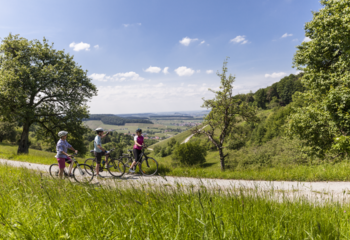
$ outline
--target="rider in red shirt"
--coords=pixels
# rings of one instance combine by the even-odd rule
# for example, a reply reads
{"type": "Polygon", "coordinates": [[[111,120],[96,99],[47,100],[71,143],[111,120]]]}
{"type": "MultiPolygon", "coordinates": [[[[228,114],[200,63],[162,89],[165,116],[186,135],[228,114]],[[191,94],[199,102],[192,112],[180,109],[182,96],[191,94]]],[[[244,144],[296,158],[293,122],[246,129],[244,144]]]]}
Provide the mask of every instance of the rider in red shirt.
{"type": "Polygon", "coordinates": [[[142,135],[142,131],[139,127],[136,131],[136,137],[135,135],[134,140],[135,144],[133,148],[133,153],[135,158],[131,166],[130,167],[129,172],[130,172],[134,173],[135,171],[136,170],[132,170],[134,166],[141,162],[141,158],[140,160],[139,157],[141,153],[142,147],[144,147],[143,141],[144,143],[144,137],[142,135]]]}

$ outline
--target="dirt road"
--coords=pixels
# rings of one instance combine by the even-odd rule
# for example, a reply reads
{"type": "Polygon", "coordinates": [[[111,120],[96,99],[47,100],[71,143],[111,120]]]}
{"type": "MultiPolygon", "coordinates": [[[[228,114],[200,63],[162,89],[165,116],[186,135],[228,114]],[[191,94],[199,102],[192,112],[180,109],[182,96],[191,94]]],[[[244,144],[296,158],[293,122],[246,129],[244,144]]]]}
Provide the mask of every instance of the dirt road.
{"type": "MultiPolygon", "coordinates": [[[[178,184],[196,186],[204,186],[210,188],[216,188],[227,189],[232,188],[255,189],[266,192],[272,192],[291,196],[292,197],[301,196],[310,199],[319,199],[343,202],[350,202],[350,182],[302,182],[280,181],[259,181],[237,180],[211,179],[188,178],[184,177],[173,177],[169,176],[163,177],[159,176],[147,177],[136,175],[125,174],[122,179],[127,181],[118,181],[123,183],[124,185],[142,182],[147,184],[147,183],[170,186],[175,186],[178,184]]],[[[0,159],[0,164],[5,164],[16,167],[22,167],[48,173],[49,165],[31,163],[0,159]]],[[[105,184],[116,182],[115,179],[106,178],[99,182],[105,184]]],[[[95,177],[93,181],[96,184],[98,181],[95,177]]],[[[107,172],[103,172],[102,175],[106,176],[107,172]]]]}

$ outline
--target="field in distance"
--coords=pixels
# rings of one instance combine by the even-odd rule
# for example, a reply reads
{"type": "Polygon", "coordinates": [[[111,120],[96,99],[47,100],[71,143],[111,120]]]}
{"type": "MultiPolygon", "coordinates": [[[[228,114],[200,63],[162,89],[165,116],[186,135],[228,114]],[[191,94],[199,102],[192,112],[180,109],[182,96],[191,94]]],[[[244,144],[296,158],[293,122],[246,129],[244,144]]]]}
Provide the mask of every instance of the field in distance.
{"type": "Polygon", "coordinates": [[[150,137],[151,136],[165,137],[168,138],[176,135],[180,133],[179,130],[184,131],[194,126],[183,126],[181,125],[192,123],[200,123],[200,121],[174,120],[167,120],[153,121],[153,124],[145,123],[127,123],[123,126],[119,125],[111,125],[105,124],[99,120],[90,120],[83,123],[90,128],[95,129],[101,127],[106,130],[114,130],[120,133],[135,133],[137,128],[141,128],[144,133],[148,133],[150,137]],[[171,130],[174,129],[174,131],[171,130]]]}

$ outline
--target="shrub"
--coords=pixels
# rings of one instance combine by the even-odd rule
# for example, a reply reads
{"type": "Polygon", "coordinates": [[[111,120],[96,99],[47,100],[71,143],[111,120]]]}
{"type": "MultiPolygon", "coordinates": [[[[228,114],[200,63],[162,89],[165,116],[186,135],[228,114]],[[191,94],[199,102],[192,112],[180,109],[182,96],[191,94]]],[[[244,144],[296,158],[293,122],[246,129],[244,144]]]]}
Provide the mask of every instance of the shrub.
{"type": "Polygon", "coordinates": [[[189,142],[184,144],[178,145],[176,145],[175,149],[174,149],[172,157],[174,161],[179,162],[183,165],[188,165],[203,164],[206,160],[205,158],[207,154],[207,152],[206,148],[200,145],[200,143],[196,142],[189,142]]]}

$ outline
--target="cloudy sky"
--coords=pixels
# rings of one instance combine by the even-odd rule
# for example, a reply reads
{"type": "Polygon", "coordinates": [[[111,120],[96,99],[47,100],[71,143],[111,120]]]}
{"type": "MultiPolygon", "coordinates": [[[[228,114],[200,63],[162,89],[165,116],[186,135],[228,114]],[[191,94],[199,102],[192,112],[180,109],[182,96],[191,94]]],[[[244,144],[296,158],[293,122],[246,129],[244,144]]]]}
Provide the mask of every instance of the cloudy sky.
{"type": "Polygon", "coordinates": [[[54,1],[0,0],[0,38],[6,37],[9,33],[18,34],[29,39],[41,39],[45,37],[55,44],[55,49],[63,49],[73,55],[76,62],[84,69],[88,70],[88,74],[99,89],[98,96],[94,97],[89,104],[91,113],[126,113],[201,110],[202,97],[208,98],[212,97],[207,88],[218,88],[220,80],[216,74],[221,69],[224,58],[229,57],[228,71],[236,76],[235,93],[245,93],[270,85],[286,75],[297,72],[292,67],[292,61],[297,45],[306,40],[304,33],[304,24],[312,19],[312,11],[318,11],[321,7],[318,0],[210,0],[178,0],[174,1],[160,0],[124,0],[94,1],[86,0],[54,1]]]}

